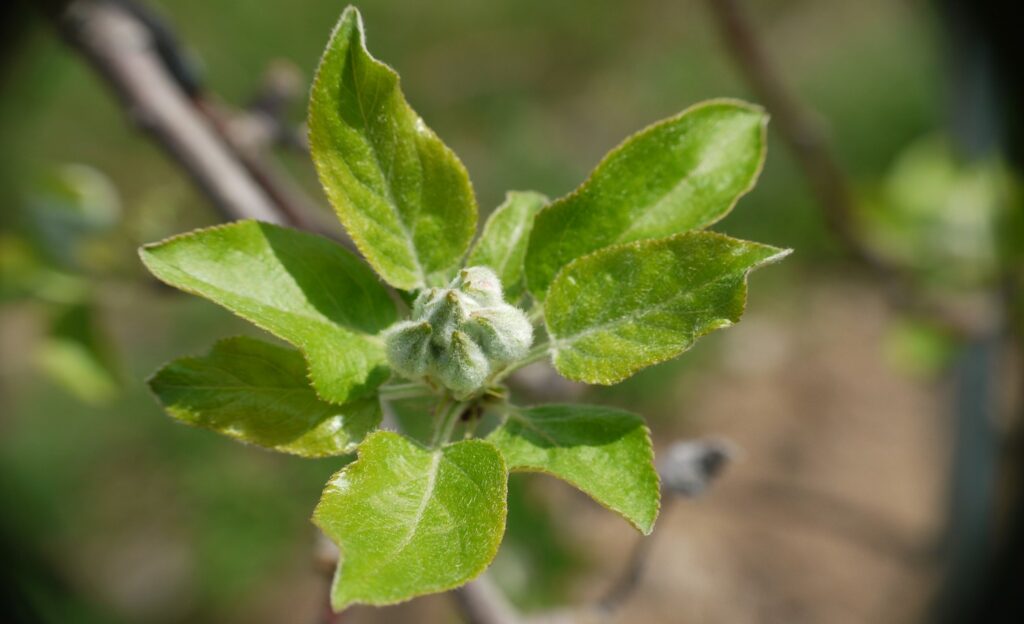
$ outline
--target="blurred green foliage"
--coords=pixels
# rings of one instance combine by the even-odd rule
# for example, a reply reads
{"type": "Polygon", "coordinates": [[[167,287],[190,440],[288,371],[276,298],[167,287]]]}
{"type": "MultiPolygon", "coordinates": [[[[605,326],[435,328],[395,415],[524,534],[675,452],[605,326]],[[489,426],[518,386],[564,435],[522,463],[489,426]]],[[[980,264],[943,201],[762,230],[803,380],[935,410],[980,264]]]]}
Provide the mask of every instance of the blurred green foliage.
{"type": "MultiPolygon", "coordinates": [[[[4,96],[0,101],[0,203],[0,233],[2,356],[0,384],[0,470],[7,541],[19,542],[62,580],[54,585],[24,559],[22,582],[52,614],[49,621],[257,622],[243,602],[269,595],[285,575],[305,573],[314,533],[307,521],[322,484],[342,462],[279,457],[179,426],[163,415],[143,386],[144,378],[173,355],[200,353],[217,337],[245,331],[243,324],[210,304],[173,295],[141,280],[134,245],[217,221],[217,216],[172,163],[134,129],[97,77],[40,23],[15,56],[6,58],[4,96]],[[112,336],[125,388],[105,406],[89,405],[28,365],[61,308],[71,315],[64,335],[80,333],[89,314],[112,336]],[[119,211],[94,207],[105,183],[84,181],[85,190],[60,191],[66,163],[86,163],[117,189],[119,211]],[[63,247],[49,232],[55,223],[70,223],[82,248],[63,247]],[[65,305],[101,299],[102,313],[49,306],[60,298],[65,305]],[[24,220],[28,216],[49,215],[41,230],[24,220]],[[68,194],[90,208],[65,210],[68,194]]],[[[570,190],[620,138],[705,98],[727,96],[750,98],[719,44],[702,2],[669,0],[548,2],[539,0],[433,3],[404,0],[373,0],[361,4],[377,55],[400,71],[409,102],[465,161],[484,211],[499,204],[507,189],[533,188],[554,198],[570,190]]],[[[931,19],[920,4],[788,0],[752,3],[766,44],[786,76],[827,124],[842,161],[863,185],[877,187],[910,141],[934,131],[940,120],[939,64],[931,19]]],[[[243,2],[239,0],[162,0],[156,3],[204,66],[209,87],[230,103],[245,104],[271,59],[289,58],[309,76],[343,3],[328,0],[243,2]]],[[[770,135],[767,165],[758,186],[716,230],[799,250],[781,273],[815,271],[836,254],[801,176],[776,138],[770,135]]],[[[565,580],[582,562],[561,547],[556,525],[529,495],[528,481],[513,478],[508,540],[495,572],[523,605],[560,603],[565,580]]],[[[679,412],[664,392],[689,368],[713,365],[714,337],[675,363],[647,371],[617,387],[597,390],[588,399],[623,404],[654,417],[655,432],[679,412]]],[[[311,165],[298,156],[283,156],[287,166],[316,194],[311,165]]],[[[72,167],[70,179],[96,177],[72,167]]],[[[755,287],[751,306],[763,304],[755,287]]]]}
{"type": "Polygon", "coordinates": [[[998,272],[999,228],[1002,212],[1008,210],[1009,175],[1005,165],[996,158],[972,162],[961,162],[947,141],[937,135],[918,139],[902,151],[881,183],[873,201],[865,202],[865,219],[869,236],[874,245],[895,263],[917,273],[922,280],[951,288],[975,288],[990,284],[998,272]]]}

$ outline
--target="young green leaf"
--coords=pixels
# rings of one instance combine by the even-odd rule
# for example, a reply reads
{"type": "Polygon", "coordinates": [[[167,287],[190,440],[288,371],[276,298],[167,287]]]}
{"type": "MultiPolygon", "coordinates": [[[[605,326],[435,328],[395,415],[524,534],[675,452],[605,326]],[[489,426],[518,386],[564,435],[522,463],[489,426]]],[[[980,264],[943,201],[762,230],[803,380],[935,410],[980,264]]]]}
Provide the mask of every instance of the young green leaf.
{"type": "Polygon", "coordinates": [[[619,513],[645,535],[651,532],[659,510],[660,500],[659,478],[653,464],[653,452],[648,429],[640,417],[625,411],[597,406],[575,405],[546,405],[538,407],[511,411],[506,421],[486,439],[500,449],[510,470],[548,473],[568,482],[589,495],[602,505],[619,513]]]}
{"type": "Polygon", "coordinates": [[[507,472],[501,455],[493,445],[481,440],[460,441],[436,450],[426,449],[394,432],[378,431],[368,436],[360,446],[358,460],[337,473],[328,484],[314,514],[314,521],[342,550],[331,593],[332,607],[339,611],[353,603],[380,605],[400,602],[422,594],[444,591],[462,585],[478,575],[493,559],[503,535],[506,515],[507,472]]]}
{"type": "Polygon", "coordinates": [[[36,359],[41,368],[66,389],[84,402],[98,405],[107,402],[117,394],[120,384],[116,361],[110,340],[97,321],[97,308],[92,302],[77,302],[63,307],[53,320],[49,334],[40,346],[36,354],[36,359]]]}
{"type": "Polygon", "coordinates": [[[544,307],[555,368],[568,379],[598,384],[613,384],[627,378],[640,369],[673,358],[688,349],[698,337],[738,321],[745,307],[746,277],[751,270],[784,257],[789,251],[708,232],[689,232],[666,238],[618,245],[585,256],[564,267],[552,284],[544,307]]]}
{"type": "Polygon", "coordinates": [[[535,214],[549,202],[548,198],[538,193],[509,191],[505,200],[488,218],[480,238],[472,249],[466,262],[467,266],[487,266],[494,270],[500,279],[505,291],[505,299],[513,303],[520,292],[524,266],[524,260],[535,214]]]}
{"type": "Polygon", "coordinates": [[[306,374],[306,364],[300,352],[251,338],[238,337],[219,341],[206,356],[182,358],[167,364],[149,380],[150,387],[171,416],[187,424],[213,430],[239,440],[283,452],[309,457],[335,456],[351,452],[363,437],[380,423],[381,415],[380,404],[376,397],[356,400],[340,406],[322,401],[310,386],[306,374]]]}
{"type": "Polygon", "coordinates": [[[397,73],[367,53],[361,16],[351,5],[343,12],[317,70],[310,98],[309,127],[311,152],[319,177],[336,212],[363,254],[382,277],[393,286],[408,290],[447,282],[470,243],[476,227],[477,210],[476,201],[464,165],[410,107],[401,93],[397,73]]]}
{"type": "Polygon", "coordinates": [[[546,207],[537,214],[526,257],[526,284],[535,297],[542,300],[557,272],[574,259],[610,245],[660,237],[706,227],[725,216],[740,197],[752,188],[764,162],[766,114],[761,108],[738,101],[714,100],[695,105],[674,117],[659,122],[634,135],[610,152],[578,189],[546,207]]]}
{"type": "Polygon", "coordinates": [[[319,236],[254,221],[244,221],[197,231],[143,247],[139,252],[144,263],[157,278],[174,287],[210,300],[300,348],[306,355],[314,388],[323,399],[339,404],[368,395],[389,376],[381,343],[374,336],[395,321],[396,309],[383,285],[366,265],[342,247],[319,236]]]}

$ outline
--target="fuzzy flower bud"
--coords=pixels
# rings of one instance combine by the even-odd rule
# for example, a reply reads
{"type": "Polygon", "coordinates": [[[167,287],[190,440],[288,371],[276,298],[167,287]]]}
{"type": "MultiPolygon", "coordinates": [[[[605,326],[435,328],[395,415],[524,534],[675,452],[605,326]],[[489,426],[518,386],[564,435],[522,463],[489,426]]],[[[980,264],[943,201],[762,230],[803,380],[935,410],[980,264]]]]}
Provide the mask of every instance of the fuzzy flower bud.
{"type": "Polygon", "coordinates": [[[471,313],[466,331],[476,340],[489,360],[493,362],[504,364],[515,361],[525,356],[532,343],[533,328],[526,316],[518,309],[506,304],[493,307],[483,308],[471,313]]]}
{"type": "Polygon", "coordinates": [[[450,345],[441,354],[436,367],[437,376],[443,385],[459,395],[466,395],[480,388],[485,381],[490,371],[490,365],[482,350],[468,335],[461,331],[457,331],[453,333],[450,345]]]}
{"type": "Polygon", "coordinates": [[[403,376],[415,378],[423,376],[428,372],[431,360],[430,355],[430,350],[432,331],[431,325],[425,321],[400,321],[387,330],[384,337],[387,357],[392,367],[403,376]]]}
{"type": "Polygon", "coordinates": [[[496,306],[504,304],[502,285],[499,278],[492,270],[486,267],[469,267],[460,271],[459,275],[454,282],[456,288],[460,289],[477,303],[482,306],[496,306]]]}
{"type": "Polygon", "coordinates": [[[387,330],[384,335],[387,357],[395,371],[406,377],[433,379],[459,396],[467,396],[483,387],[496,370],[523,357],[530,347],[533,337],[532,325],[522,311],[504,302],[500,280],[488,267],[469,267],[461,271],[448,287],[425,289],[419,292],[413,303],[411,320],[399,322],[387,330]]]}

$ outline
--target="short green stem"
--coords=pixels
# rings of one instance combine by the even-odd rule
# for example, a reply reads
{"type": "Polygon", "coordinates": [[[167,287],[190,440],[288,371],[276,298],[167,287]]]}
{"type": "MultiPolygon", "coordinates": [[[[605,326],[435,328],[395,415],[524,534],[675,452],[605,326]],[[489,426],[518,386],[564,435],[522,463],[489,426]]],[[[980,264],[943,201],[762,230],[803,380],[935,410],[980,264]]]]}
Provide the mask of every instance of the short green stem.
{"type": "Polygon", "coordinates": [[[435,393],[431,388],[420,383],[413,382],[409,383],[388,384],[381,386],[378,391],[381,398],[389,401],[413,398],[418,398],[431,396],[435,393]]]}
{"type": "Polygon", "coordinates": [[[544,340],[533,347],[522,359],[511,364],[506,368],[499,372],[491,381],[491,383],[498,383],[507,377],[513,372],[534,362],[544,359],[549,354],[551,345],[550,341],[544,340]]]}
{"type": "Polygon", "coordinates": [[[453,431],[461,416],[470,403],[463,401],[452,401],[442,405],[439,416],[437,419],[436,427],[431,446],[437,449],[450,441],[453,431]]]}

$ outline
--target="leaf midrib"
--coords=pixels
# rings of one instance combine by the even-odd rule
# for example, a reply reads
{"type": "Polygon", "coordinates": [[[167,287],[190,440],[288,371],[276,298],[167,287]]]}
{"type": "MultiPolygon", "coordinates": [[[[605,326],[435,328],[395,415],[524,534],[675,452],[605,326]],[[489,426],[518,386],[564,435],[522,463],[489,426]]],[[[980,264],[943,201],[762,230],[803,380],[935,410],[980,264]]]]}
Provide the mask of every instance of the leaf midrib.
{"type": "Polygon", "coordinates": [[[500,268],[496,267],[500,276],[504,275],[511,260],[519,243],[521,237],[526,226],[526,219],[517,219],[517,223],[511,235],[508,237],[510,242],[505,248],[505,252],[501,256],[500,268]]]}
{"type": "MultiPolygon", "coordinates": [[[[427,276],[420,261],[412,233],[403,219],[393,195],[392,184],[389,174],[385,173],[377,147],[367,136],[367,142],[378,170],[384,175],[385,204],[389,207],[404,239],[405,245],[415,266],[416,272],[422,284],[427,285],[427,276]]],[[[369,135],[369,120],[364,109],[358,75],[354,62],[350,67],[353,78],[353,85],[357,92],[355,98],[363,121],[363,125],[369,135]]],[[[365,55],[369,62],[385,72],[389,70],[362,48],[360,41],[356,50],[365,55]]],[[[419,157],[419,149],[415,150],[419,157]]]]}
{"type": "Polygon", "coordinates": [[[412,542],[420,527],[436,487],[436,482],[443,453],[440,449],[432,453],[432,458],[428,473],[426,486],[410,528],[394,550],[375,567],[375,572],[384,568],[401,554],[412,542]]]}
{"type": "MultiPolygon", "coordinates": [[[[699,294],[708,289],[723,282],[737,277],[731,273],[704,283],[696,288],[680,292],[660,303],[642,310],[635,311],[626,315],[587,329],[563,338],[556,339],[552,344],[552,350],[556,351],[561,347],[571,347],[574,343],[595,333],[607,331],[616,326],[629,324],[638,321],[643,317],[658,312],[675,304],[683,297],[699,294]]],[[[714,312],[712,308],[693,309],[691,312],[714,312]]]]}
{"type": "Polygon", "coordinates": [[[515,412],[510,412],[509,417],[522,425],[527,429],[538,433],[556,447],[561,448],[563,445],[546,431],[542,429],[527,417],[515,412]]]}
{"type": "MultiPolygon", "coordinates": [[[[641,226],[646,226],[648,217],[659,208],[682,187],[689,184],[693,178],[706,172],[709,168],[708,163],[713,160],[713,156],[707,156],[708,149],[702,151],[700,162],[688,172],[682,178],[655,201],[648,204],[614,240],[618,243],[631,242],[630,234],[641,226]]],[[[719,139],[714,142],[715,148],[713,154],[719,153],[732,146],[743,134],[742,129],[728,132],[729,138],[724,140],[719,139]]]]}
{"type": "MultiPolygon", "coordinates": [[[[280,308],[249,296],[226,289],[202,278],[182,268],[176,264],[166,261],[160,261],[166,266],[173,270],[181,273],[200,285],[209,289],[219,297],[215,299],[202,292],[197,288],[174,286],[187,291],[192,290],[194,294],[205,298],[225,307],[220,301],[226,299],[223,295],[227,295],[249,305],[250,309],[257,308],[263,308],[298,319],[363,336],[370,337],[364,334],[356,334],[344,326],[323,315],[315,315],[305,312],[280,308]]],[[[249,318],[261,315],[245,310],[229,308],[232,312],[257,324],[267,322],[262,319],[249,318]]],[[[286,331],[281,333],[292,334],[286,331]]],[[[308,300],[302,299],[308,304],[308,300]]],[[[244,306],[236,306],[240,309],[244,306]]],[[[295,284],[296,288],[302,289],[295,284]]],[[[271,333],[279,333],[275,331],[271,333]]]]}

